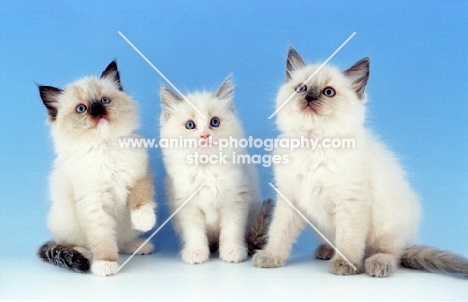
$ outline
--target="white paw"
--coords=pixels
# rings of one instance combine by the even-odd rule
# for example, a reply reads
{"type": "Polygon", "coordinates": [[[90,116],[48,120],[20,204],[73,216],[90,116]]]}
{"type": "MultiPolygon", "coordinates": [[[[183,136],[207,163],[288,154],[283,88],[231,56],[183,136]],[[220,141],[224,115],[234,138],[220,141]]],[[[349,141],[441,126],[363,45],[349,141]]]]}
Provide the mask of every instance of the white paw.
{"type": "Polygon", "coordinates": [[[91,266],[91,272],[96,275],[101,276],[109,276],[117,274],[118,270],[118,263],[114,261],[106,261],[98,260],[93,262],[91,266]]]}
{"type": "Polygon", "coordinates": [[[185,262],[189,264],[201,264],[207,261],[208,260],[210,255],[208,247],[203,247],[205,248],[187,248],[183,249],[181,253],[182,259],[185,262]]]}
{"type": "Polygon", "coordinates": [[[131,211],[131,216],[132,228],[138,230],[145,232],[151,230],[154,226],[156,222],[156,216],[154,212],[154,206],[152,203],[148,203],[135,210],[131,211]]]}
{"type": "Polygon", "coordinates": [[[248,256],[247,249],[241,246],[240,247],[228,248],[223,248],[221,245],[220,250],[220,257],[223,261],[231,263],[236,263],[241,262],[247,259],[248,256]]]}

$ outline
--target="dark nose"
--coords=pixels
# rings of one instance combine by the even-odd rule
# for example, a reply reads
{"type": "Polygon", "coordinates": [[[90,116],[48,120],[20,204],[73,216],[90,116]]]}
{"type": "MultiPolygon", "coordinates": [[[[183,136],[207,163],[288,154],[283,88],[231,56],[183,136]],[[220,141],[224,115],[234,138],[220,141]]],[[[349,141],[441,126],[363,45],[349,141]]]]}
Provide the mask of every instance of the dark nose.
{"type": "Polygon", "coordinates": [[[95,102],[93,102],[91,106],[91,115],[94,116],[101,116],[106,114],[106,111],[104,107],[101,103],[95,102]]]}
{"type": "Polygon", "coordinates": [[[320,95],[318,89],[312,87],[308,90],[306,95],[305,98],[308,102],[317,101],[320,95]]]}

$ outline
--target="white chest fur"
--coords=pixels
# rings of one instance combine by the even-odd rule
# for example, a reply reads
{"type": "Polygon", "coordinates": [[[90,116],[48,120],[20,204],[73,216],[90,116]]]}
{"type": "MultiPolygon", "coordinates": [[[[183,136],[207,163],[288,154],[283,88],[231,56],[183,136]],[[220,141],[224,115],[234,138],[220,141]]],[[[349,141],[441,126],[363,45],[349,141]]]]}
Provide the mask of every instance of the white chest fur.
{"type": "MultiPolygon", "coordinates": [[[[108,141],[94,144],[81,144],[69,149],[65,152],[57,157],[56,165],[66,176],[70,181],[75,190],[75,194],[82,195],[78,192],[93,192],[100,193],[105,192],[112,195],[114,201],[121,203],[125,202],[128,192],[128,188],[132,187],[138,179],[144,176],[146,172],[147,157],[145,149],[131,148],[123,148],[119,146],[117,142],[108,141]]],[[[80,195],[75,197],[79,199],[80,195]]]]}

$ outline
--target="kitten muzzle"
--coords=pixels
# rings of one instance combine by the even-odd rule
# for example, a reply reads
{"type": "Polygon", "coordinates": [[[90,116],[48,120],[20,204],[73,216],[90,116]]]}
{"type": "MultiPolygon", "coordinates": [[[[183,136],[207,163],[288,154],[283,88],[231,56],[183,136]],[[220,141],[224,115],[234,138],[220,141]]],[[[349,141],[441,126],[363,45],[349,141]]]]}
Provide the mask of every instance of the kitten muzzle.
{"type": "Polygon", "coordinates": [[[107,113],[105,108],[101,103],[97,102],[93,102],[91,105],[91,107],[90,111],[91,116],[96,117],[101,117],[106,115],[107,113]]]}
{"type": "Polygon", "coordinates": [[[305,98],[308,101],[306,102],[310,102],[317,101],[320,95],[320,92],[315,88],[313,87],[308,90],[306,95],[305,98]]]}

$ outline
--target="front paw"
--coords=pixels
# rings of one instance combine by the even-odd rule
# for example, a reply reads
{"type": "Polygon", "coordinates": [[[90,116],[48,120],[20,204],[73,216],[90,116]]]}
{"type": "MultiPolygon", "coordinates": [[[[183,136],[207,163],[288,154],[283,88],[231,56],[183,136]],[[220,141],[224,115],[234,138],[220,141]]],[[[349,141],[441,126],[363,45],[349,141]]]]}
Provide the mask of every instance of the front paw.
{"type": "Polygon", "coordinates": [[[380,253],[372,256],[368,258],[365,262],[365,271],[371,276],[380,278],[389,276],[396,271],[397,267],[397,262],[395,261],[395,257],[389,254],[380,253]]]}
{"type": "Polygon", "coordinates": [[[154,226],[156,222],[156,216],[154,212],[154,205],[151,203],[147,203],[135,210],[131,210],[131,216],[132,228],[138,230],[145,232],[151,230],[154,226]]]}
{"type": "Polygon", "coordinates": [[[332,259],[331,266],[331,273],[338,275],[353,275],[361,273],[361,270],[359,266],[355,264],[352,265],[341,257],[336,257],[332,259]]]}
{"type": "Polygon", "coordinates": [[[256,253],[253,257],[253,262],[254,266],[262,268],[272,268],[284,266],[286,260],[281,257],[273,255],[262,250],[256,253]]]}
{"type": "Polygon", "coordinates": [[[235,263],[241,262],[247,259],[248,255],[247,250],[246,248],[241,246],[237,247],[231,247],[225,248],[221,245],[219,249],[220,257],[224,262],[235,263]]]}
{"type": "Polygon", "coordinates": [[[209,253],[209,249],[206,245],[206,247],[188,248],[184,248],[182,252],[181,251],[182,260],[187,263],[190,264],[201,264],[205,262],[209,259],[210,251],[209,253]]]}
{"type": "Polygon", "coordinates": [[[114,261],[106,261],[98,260],[93,262],[91,266],[91,272],[96,275],[106,277],[104,276],[109,276],[117,274],[118,270],[118,263],[114,261]]]}

